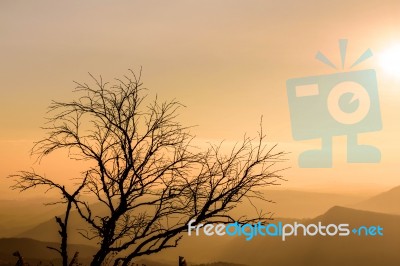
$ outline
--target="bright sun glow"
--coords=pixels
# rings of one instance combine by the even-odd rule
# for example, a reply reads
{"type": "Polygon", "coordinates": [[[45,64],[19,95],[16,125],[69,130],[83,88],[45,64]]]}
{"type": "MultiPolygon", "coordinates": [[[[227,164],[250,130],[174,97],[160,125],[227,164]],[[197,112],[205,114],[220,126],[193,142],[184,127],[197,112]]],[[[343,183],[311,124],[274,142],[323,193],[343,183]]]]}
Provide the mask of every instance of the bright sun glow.
{"type": "Polygon", "coordinates": [[[383,70],[389,74],[397,77],[400,78],[400,44],[393,46],[382,52],[379,57],[379,63],[383,70]]]}

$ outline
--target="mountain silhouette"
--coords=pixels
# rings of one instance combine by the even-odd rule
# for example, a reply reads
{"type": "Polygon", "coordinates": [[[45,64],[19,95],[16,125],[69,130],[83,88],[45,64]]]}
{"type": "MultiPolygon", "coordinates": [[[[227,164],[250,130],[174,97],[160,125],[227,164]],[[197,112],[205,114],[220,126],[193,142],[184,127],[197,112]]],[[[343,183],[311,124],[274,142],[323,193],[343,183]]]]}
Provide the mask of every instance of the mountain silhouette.
{"type": "Polygon", "coordinates": [[[290,237],[283,241],[278,237],[257,237],[250,241],[246,241],[241,237],[237,237],[230,244],[225,247],[222,255],[222,259],[230,258],[230,261],[256,266],[269,265],[280,266],[278,265],[315,266],[335,266],[339,265],[350,266],[358,265],[369,266],[390,266],[399,265],[400,261],[400,254],[399,250],[400,244],[400,216],[358,210],[336,206],[327,211],[326,213],[308,221],[301,221],[305,224],[321,222],[326,225],[332,223],[336,224],[345,223],[350,224],[350,229],[364,225],[364,226],[379,225],[383,227],[384,236],[357,236],[351,233],[347,237],[333,236],[304,236],[290,237]]]}
{"type": "MultiPolygon", "coordinates": [[[[324,225],[345,223],[350,225],[349,229],[357,228],[361,226],[379,226],[383,227],[384,236],[357,236],[351,233],[349,236],[343,237],[304,236],[288,237],[286,241],[282,241],[280,237],[255,237],[252,241],[247,241],[242,237],[223,237],[189,236],[185,234],[177,248],[166,250],[144,259],[154,261],[174,261],[180,254],[193,263],[209,263],[213,261],[224,261],[256,266],[272,265],[277,266],[281,265],[312,266],[361,265],[365,266],[400,265],[400,216],[393,213],[398,202],[397,198],[400,194],[400,186],[385,192],[356,204],[358,198],[349,196],[340,199],[340,195],[320,193],[312,193],[293,191],[264,191],[266,198],[274,199],[277,203],[273,205],[277,210],[282,206],[282,211],[276,213],[285,213],[287,217],[291,217],[295,214],[307,213],[301,218],[282,218],[276,217],[271,223],[292,223],[296,221],[305,224],[322,222],[324,225]],[[363,206],[377,211],[361,210],[363,206]],[[337,206],[342,204],[353,208],[337,206]],[[303,219],[314,214],[313,218],[303,219]]],[[[57,226],[53,218],[30,229],[19,235],[21,237],[27,237],[50,242],[58,242],[57,226]]],[[[69,237],[71,243],[96,245],[96,241],[90,242],[79,235],[78,229],[85,228],[86,224],[78,216],[76,212],[71,212],[71,229],[69,237]]],[[[241,205],[239,211],[245,210],[249,206],[241,205]]],[[[100,207],[94,206],[94,210],[100,207]]]]}

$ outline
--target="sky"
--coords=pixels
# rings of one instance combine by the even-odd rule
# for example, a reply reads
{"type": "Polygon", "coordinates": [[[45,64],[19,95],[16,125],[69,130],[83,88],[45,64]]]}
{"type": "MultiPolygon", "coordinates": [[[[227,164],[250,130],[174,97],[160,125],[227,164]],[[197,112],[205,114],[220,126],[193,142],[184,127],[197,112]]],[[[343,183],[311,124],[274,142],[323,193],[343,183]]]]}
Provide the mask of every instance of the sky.
{"type": "Polygon", "coordinates": [[[262,115],[264,129],[271,145],[278,143],[277,149],[289,152],[288,159],[281,167],[290,167],[283,174],[288,181],[282,183],[282,188],[336,192],[363,193],[380,191],[399,185],[400,170],[398,166],[400,119],[400,3],[396,1],[319,1],[315,0],[251,1],[240,0],[200,1],[93,1],[6,1],[0,1],[0,175],[0,194],[10,195],[8,175],[20,170],[33,168],[58,180],[64,180],[77,174],[82,166],[65,159],[65,154],[57,154],[38,165],[28,152],[33,143],[44,136],[43,127],[47,107],[52,100],[67,101],[74,98],[74,81],[90,82],[89,72],[108,81],[127,74],[129,69],[138,70],[143,67],[142,80],[152,96],[157,95],[161,100],[178,99],[186,106],[179,118],[184,125],[196,125],[192,131],[197,137],[196,143],[218,142],[224,140],[227,146],[241,140],[244,134],[256,136],[262,115]],[[369,47],[374,55],[356,67],[356,70],[375,69],[378,81],[379,99],[383,126],[382,131],[360,134],[359,142],[373,145],[381,149],[382,161],[376,164],[350,164],[346,162],[346,138],[342,136],[333,138],[333,167],[325,169],[300,168],[297,159],[300,152],[320,145],[320,140],[295,141],[292,135],[286,81],[291,78],[321,75],[349,71],[348,67],[369,47]],[[314,58],[319,50],[335,64],[340,65],[339,39],[348,39],[345,69],[333,69],[314,58]]]}

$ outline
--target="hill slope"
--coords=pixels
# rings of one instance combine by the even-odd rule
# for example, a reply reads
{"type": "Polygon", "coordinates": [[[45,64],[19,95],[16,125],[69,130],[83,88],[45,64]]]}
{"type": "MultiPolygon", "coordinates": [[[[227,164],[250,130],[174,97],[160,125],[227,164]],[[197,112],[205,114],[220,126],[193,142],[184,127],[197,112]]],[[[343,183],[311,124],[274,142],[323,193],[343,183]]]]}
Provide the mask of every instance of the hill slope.
{"type": "Polygon", "coordinates": [[[357,236],[352,233],[346,237],[301,236],[293,237],[289,237],[286,241],[282,241],[280,237],[257,237],[250,241],[246,241],[242,238],[237,238],[224,248],[221,259],[233,261],[255,266],[269,265],[284,266],[292,265],[303,266],[334,266],[338,265],[349,266],[357,265],[370,266],[379,266],[383,265],[388,266],[400,265],[400,254],[399,250],[400,244],[400,216],[383,214],[363,211],[340,207],[334,207],[329,210],[323,215],[303,223],[316,223],[321,222],[326,225],[330,223],[346,223],[350,224],[350,229],[361,226],[379,225],[384,228],[384,236],[357,236]]]}
{"type": "Polygon", "coordinates": [[[352,206],[352,207],[363,210],[367,210],[377,212],[396,214],[400,214],[400,186],[397,187],[366,200],[352,206]]]}
{"type": "Polygon", "coordinates": [[[57,201],[53,199],[43,198],[37,198],[33,199],[29,199],[19,200],[14,199],[6,200],[4,199],[0,200],[0,237],[11,237],[16,235],[31,228],[36,225],[54,217],[56,215],[62,212],[62,207],[58,205],[54,206],[46,206],[43,204],[55,201],[57,201]]]}

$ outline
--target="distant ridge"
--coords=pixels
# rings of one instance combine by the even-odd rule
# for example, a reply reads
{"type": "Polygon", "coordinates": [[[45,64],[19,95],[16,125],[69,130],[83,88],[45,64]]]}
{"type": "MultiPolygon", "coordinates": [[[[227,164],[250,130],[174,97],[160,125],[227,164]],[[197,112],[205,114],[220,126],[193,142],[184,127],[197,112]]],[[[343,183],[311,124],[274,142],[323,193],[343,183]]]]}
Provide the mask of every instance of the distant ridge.
{"type": "Polygon", "coordinates": [[[400,185],[387,191],[377,195],[359,203],[352,206],[351,207],[358,209],[367,210],[376,212],[396,214],[400,214],[400,185]]]}
{"type": "Polygon", "coordinates": [[[400,216],[395,214],[390,214],[370,211],[368,210],[362,210],[353,208],[338,206],[334,206],[325,213],[310,220],[313,222],[320,221],[326,221],[338,223],[343,223],[356,222],[358,221],[362,223],[369,222],[380,222],[384,221],[388,219],[400,220],[400,216]]]}
{"type": "MultiPolygon", "coordinates": [[[[350,229],[361,226],[378,225],[384,227],[384,236],[374,237],[369,236],[359,237],[352,234],[346,237],[332,237],[308,236],[290,237],[284,242],[278,237],[257,237],[250,241],[246,241],[242,238],[206,237],[189,237],[185,235],[178,247],[149,257],[148,266],[166,266],[179,255],[185,256],[186,260],[198,263],[202,262],[227,261],[253,266],[263,266],[267,265],[282,266],[294,265],[299,266],[352,266],[356,265],[369,266],[400,266],[400,216],[392,211],[400,206],[400,187],[396,187],[390,190],[356,204],[353,198],[345,198],[338,202],[340,195],[335,195],[286,191],[271,193],[266,192],[266,197],[277,201],[276,208],[287,207],[287,213],[302,213],[303,207],[317,208],[313,211],[317,214],[308,219],[297,217],[297,219],[281,218],[277,215],[272,222],[292,223],[296,221],[304,224],[321,222],[326,225],[330,223],[338,224],[345,223],[350,224],[350,229]],[[308,203],[320,199],[323,199],[309,207],[308,203]],[[373,205],[378,211],[374,211],[373,205]],[[348,206],[344,201],[349,202],[348,206]]],[[[53,218],[25,232],[22,236],[30,238],[42,238],[42,241],[58,242],[57,227],[53,218]]],[[[71,242],[77,243],[78,237],[75,229],[84,227],[84,223],[78,221],[78,216],[74,212],[71,217],[71,221],[77,222],[70,232],[71,242]]]]}

